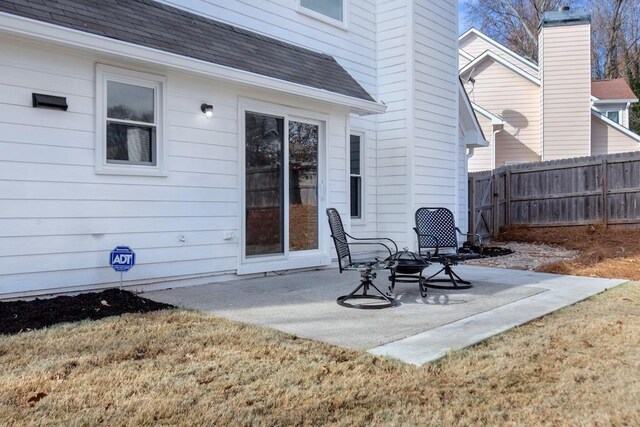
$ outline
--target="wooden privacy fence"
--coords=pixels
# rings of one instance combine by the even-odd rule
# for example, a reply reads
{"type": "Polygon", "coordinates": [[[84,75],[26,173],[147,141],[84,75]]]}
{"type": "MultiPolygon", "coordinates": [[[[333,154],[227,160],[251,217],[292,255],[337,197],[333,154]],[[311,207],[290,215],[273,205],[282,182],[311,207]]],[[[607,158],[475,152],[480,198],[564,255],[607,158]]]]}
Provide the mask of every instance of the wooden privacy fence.
{"type": "Polygon", "coordinates": [[[491,171],[478,172],[469,174],[469,229],[485,238],[496,237],[503,226],[521,224],[534,227],[573,226],[599,223],[607,226],[640,227],[640,152],[628,153],[507,166],[491,171]]]}

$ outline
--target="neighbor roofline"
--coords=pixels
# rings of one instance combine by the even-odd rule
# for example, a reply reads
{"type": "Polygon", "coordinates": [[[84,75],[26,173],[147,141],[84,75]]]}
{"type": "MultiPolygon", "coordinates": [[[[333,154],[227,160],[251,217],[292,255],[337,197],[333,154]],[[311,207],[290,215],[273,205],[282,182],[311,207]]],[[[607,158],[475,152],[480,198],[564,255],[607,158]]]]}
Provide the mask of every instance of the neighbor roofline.
{"type": "Polygon", "coordinates": [[[459,49],[459,54],[465,58],[466,59],[470,61],[471,61],[474,59],[476,59],[470,54],[461,49],[459,49]]]}
{"type": "Polygon", "coordinates": [[[489,58],[502,65],[519,75],[537,85],[541,87],[541,81],[537,78],[517,67],[508,61],[490,51],[491,50],[487,50],[459,70],[459,75],[462,75],[473,68],[486,59],[489,58]]]}
{"type": "Polygon", "coordinates": [[[383,102],[370,101],[333,92],[229,67],[160,50],[97,35],[0,11],[0,32],[16,35],[41,41],[52,42],[66,46],[115,55],[126,58],[133,59],[216,78],[238,84],[253,86],[290,94],[317,101],[340,105],[348,108],[351,112],[363,115],[384,113],[387,107],[383,102]]]}
{"type": "Polygon", "coordinates": [[[640,135],[637,134],[610,119],[596,110],[592,108],[591,110],[591,114],[602,121],[606,124],[614,128],[627,136],[635,141],[635,142],[640,143],[640,135]]]}
{"type": "Polygon", "coordinates": [[[505,123],[503,119],[476,104],[472,102],[471,103],[471,104],[474,110],[478,113],[487,118],[491,120],[492,125],[502,125],[505,123]]]}
{"type": "Polygon", "coordinates": [[[516,60],[529,67],[535,72],[539,72],[539,66],[519,55],[503,45],[499,43],[475,28],[472,27],[464,33],[459,37],[459,42],[460,42],[467,37],[472,34],[477,36],[516,60]]]}

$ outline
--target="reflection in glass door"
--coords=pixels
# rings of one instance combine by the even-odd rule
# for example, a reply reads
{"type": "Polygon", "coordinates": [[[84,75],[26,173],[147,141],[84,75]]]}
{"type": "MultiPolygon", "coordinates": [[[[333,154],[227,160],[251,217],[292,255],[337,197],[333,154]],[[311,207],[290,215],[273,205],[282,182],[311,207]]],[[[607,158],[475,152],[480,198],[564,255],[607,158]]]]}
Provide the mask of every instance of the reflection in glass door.
{"type": "Polygon", "coordinates": [[[245,233],[246,255],[249,256],[284,253],[284,199],[284,172],[282,168],[284,154],[283,141],[284,119],[265,115],[247,112],[245,121],[246,131],[245,160],[245,196],[246,216],[245,233]]]}
{"type": "Polygon", "coordinates": [[[288,127],[284,118],[249,112],[245,113],[245,253],[247,257],[263,255],[284,255],[291,251],[315,250],[319,248],[318,228],[318,185],[319,125],[300,121],[288,121],[288,127]],[[285,146],[285,135],[289,141],[285,146]],[[287,125],[287,135],[283,133],[287,125]]]}
{"type": "Polygon", "coordinates": [[[289,121],[289,247],[291,251],[318,249],[318,151],[319,125],[293,121],[289,121]]]}

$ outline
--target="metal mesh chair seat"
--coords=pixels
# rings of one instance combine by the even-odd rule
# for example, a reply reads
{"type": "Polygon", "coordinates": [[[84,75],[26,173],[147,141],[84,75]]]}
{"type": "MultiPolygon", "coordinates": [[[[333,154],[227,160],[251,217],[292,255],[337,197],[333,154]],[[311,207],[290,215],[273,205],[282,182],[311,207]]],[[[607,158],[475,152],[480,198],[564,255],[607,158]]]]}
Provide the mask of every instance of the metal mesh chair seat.
{"type": "Polygon", "coordinates": [[[361,277],[360,284],[350,294],[337,297],[337,303],[342,306],[361,309],[376,309],[392,307],[398,305],[397,301],[390,296],[385,294],[372,283],[376,276],[376,271],[389,268],[389,261],[380,260],[376,258],[364,260],[356,260],[351,257],[350,245],[377,245],[389,252],[389,257],[397,251],[397,245],[391,239],[375,238],[370,239],[364,238],[356,238],[346,233],[337,209],[331,208],[326,210],[332,237],[338,258],[339,271],[359,271],[361,277]],[[358,300],[373,300],[373,303],[359,303],[358,300]],[[374,290],[377,294],[370,294],[369,290],[374,290]],[[395,252],[392,252],[391,246],[395,247],[395,252]]]}
{"type": "MultiPolygon", "coordinates": [[[[433,275],[426,279],[427,287],[443,289],[466,289],[472,286],[470,282],[462,279],[453,271],[452,267],[465,260],[480,258],[480,254],[463,254],[458,251],[458,234],[468,236],[472,234],[462,233],[459,228],[455,226],[454,214],[448,209],[439,207],[432,208],[424,207],[417,210],[415,216],[416,227],[414,229],[417,235],[418,243],[418,253],[431,261],[440,263],[443,268],[433,275]],[[443,272],[449,278],[434,278],[443,272]],[[434,282],[447,282],[451,285],[435,285],[434,282]]],[[[479,242],[482,248],[482,238],[476,234],[479,242]]]]}

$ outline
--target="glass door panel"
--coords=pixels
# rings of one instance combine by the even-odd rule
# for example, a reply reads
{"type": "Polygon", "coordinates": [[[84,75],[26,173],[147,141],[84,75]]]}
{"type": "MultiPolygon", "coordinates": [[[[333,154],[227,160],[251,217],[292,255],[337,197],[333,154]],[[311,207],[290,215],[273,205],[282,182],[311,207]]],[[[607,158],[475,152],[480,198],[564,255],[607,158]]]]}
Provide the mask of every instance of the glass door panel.
{"type": "Polygon", "coordinates": [[[285,189],[283,165],[284,161],[284,119],[261,114],[247,112],[245,118],[246,134],[245,157],[245,204],[246,208],[245,239],[246,256],[251,256],[277,254],[283,254],[285,250],[284,243],[284,194],[285,189]]]}
{"type": "Polygon", "coordinates": [[[293,121],[289,121],[289,241],[289,251],[296,251],[318,249],[318,159],[319,125],[293,121]]]}

